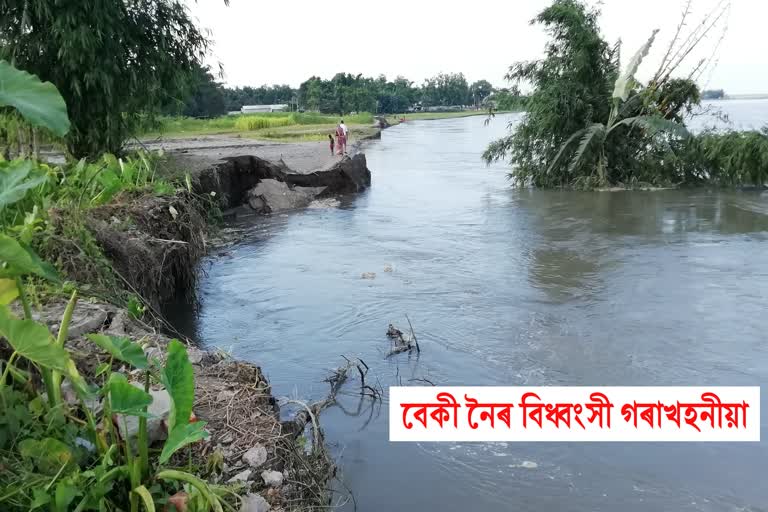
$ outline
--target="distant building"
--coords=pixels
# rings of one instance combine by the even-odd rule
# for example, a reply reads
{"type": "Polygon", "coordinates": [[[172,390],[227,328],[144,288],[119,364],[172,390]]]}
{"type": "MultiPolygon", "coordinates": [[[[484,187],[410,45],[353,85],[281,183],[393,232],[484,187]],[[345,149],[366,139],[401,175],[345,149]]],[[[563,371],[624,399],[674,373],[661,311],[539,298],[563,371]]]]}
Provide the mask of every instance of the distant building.
{"type": "Polygon", "coordinates": [[[241,113],[246,114],[254,113],[275,112],[281,112],[289,110],[289,105],[285,104],[279,104],[277,105],[246,105],[241,108],[241,113]]]}

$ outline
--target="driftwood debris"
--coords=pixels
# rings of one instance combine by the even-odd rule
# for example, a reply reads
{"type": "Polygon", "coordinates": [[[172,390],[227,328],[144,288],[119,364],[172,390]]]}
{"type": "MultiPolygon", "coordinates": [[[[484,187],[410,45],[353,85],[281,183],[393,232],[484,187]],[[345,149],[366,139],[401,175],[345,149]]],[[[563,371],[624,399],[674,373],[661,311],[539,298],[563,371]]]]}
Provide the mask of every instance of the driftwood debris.
{"type": "Polygon", "coordinates": [[[404,335],[402,331],[390,323],[386,335],[393,340],[393,346],[386,357],[388,358],[399,353],[408,352],[415,349],[417,353],[420,353],[420,347],[411,322],[407,315],[406,316],[410,329],[410,333],[408,336],[404,335]]]}
{"type": "Polygon", "coordinates": [[[298,411],[292,420],[282,422],[282,432],[286,435],[297,438],[302,434],[308,425],[312,424],[315,448],[322,438],[319,423],[317,419],[321,411],[335,404],[337,400],[337,396],[342,387],[348,379],[350,374],[356,370],[360,378],[360,392],[361,400],[368,398],[373,402],[380,401],[382,396],[382,391],[368,384],[365,380],[369,370],[368,365],[360,358],[352,359],[342,356],[347,361],[344,365],[336,369],[324,380],[330,384],[329,394],[322,400],[309,404],[296,400],[287,400],[283,402],[301,406],[301,410],[298,411]]]}

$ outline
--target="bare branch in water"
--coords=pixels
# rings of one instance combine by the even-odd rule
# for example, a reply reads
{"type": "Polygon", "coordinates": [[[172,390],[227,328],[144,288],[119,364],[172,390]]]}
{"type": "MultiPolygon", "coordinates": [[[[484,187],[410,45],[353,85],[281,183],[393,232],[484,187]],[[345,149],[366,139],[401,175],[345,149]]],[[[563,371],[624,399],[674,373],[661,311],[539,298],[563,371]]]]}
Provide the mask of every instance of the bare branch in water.
{"type": "Polygon", "coordinates": [[[310,422],[312,422],[316,438],[321,435],[317,418],[321,411],[337,403],[337,396],[343,385],[347,380],[351,370],[356,369],[360,376],[360,396],[369,397],[374,401],[381,400],[383,392],[367,384],[365,380],[369,367],[360,359],[351,359],[341,355],[345,359],[346,364],[334,370],[330,376],[324,380],[330,384],[330,391],[326,398],[308,405],[297,400],[287,400],[283,403],[293,403],[303,407],[292,420],[283,422],[283,431],[294,438],[299,436],[310,422]]]}
{"type": "Polygon", "coordinates": [[[431,386],[435,386],[435,384],[433,382],[428,379],[424,378],[413,378],[408,380],[410,381],[408,382],[424,382],[430,384],[431,386]]]}
{"type": "Polygon", "coordinates": [[[417,353],[420,353],[420,348],[411,322],[407,314],[405,315],[410,327],[412,337],[416,345],[417,353]]]}

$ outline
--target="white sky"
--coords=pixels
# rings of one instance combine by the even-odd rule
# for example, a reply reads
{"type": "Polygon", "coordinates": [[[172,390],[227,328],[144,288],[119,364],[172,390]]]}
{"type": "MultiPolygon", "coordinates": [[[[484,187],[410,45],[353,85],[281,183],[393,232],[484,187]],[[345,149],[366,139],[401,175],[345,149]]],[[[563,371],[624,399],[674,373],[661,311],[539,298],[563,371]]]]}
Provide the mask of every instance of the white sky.
{"type": "MultiPolygon", "coordinates": [[[[188,0],[192,12],[202,27],[210,29],[215,43],[210,63],[222,62],[227,85],[236,86],[286,83],[295,87],[312,75],[329,78],[338,72],[376,76],[383,73],[390,79],[400,74],[418,83],[439,72],[463,72],[469,81],[485,79],[498,86],[505,86],[504,75],[509,65],[515,61],[539,58],[546,40],[541,27],[529,25],[528,21],[549,4],[550,0],[476,0],[461,2],[446,0],[358,0],[338,2],[311,0],[232,0],[228,8],[222,0],[188,0]]],[[[712,73],[705,73],[700,84],[706,88],[724,88],[728,94],[768,93],[768,45],[767,40],[768,0],[732,0],[727,33],[717,53],[719,63],[712,73]]],[[[654,28],[661,29],[654,50],[641,68],[640,75],[653,72],[675,31],[685,0],[603,0],[600,26],[611,44],[621,37],[624,43],[622,57],[625,62],[647,39],[654,28]]],[[[697,55],[687,60],[692,66],[702,57],[712,55],[722,31],[715,31],[703,42],[697,55]]],[[[688,19],[691,26],[699,22],[718,0],[693,0],[693,15],[688,19]]]]}

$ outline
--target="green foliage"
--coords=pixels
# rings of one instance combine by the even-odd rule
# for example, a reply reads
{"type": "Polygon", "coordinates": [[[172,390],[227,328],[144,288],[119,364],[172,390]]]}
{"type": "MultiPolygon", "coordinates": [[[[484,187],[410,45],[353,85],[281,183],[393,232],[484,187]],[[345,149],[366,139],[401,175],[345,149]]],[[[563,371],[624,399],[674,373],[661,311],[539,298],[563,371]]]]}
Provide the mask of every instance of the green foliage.
{"type": "Polygon", "coordinates": [[[209,67],[198,66],[193,72],[187,85],[187,93],[183,100],[174,102],[163,110],[170,114],[198,118],[210,118],[225,115],[227,111],[225,102],[224,89],[221,84],[217,83],[209,67]]]}
{"type": "Polygon", "coordinates": [[[88,334],[88,339],[93,342],[115,359],[131,365],[135,368],[145,370],[148,366],[148,362],[143,350],[139,345],[127,338],[100,334],[88,334]]]}
{"type": "Polygon", "coordinates": [[[469,96],[472,100],[472,105],[480,105],[491,96],[494,91],[492,84],[486,80],[480,80],[473,83],[469,88],[469,96]]]}
{"type": "Polygon", "coordinates": [[[141,498],[145,508],[147,512],[155,512],[154,501],[148,489],[142,485],[132,490],[133,493],[138,494],[141,498]]]}
{"type": "Polygon", "coordinates": [[[71,381],[77,372],[67,351],[56,345],[46,327],[33,321],[15,319],[5,307],[0,307],[0,333],[16,351],[13,359],[2,363],[6,370],[0,379],[0,457],[4,470],[3,479],[0,483],[0,502],[4,510],[33,510],[45,507],[66,512],[76,506],[77,510],[122,510],[129,501],[133,510],[141,502],[147,510],[153,510],[157,503],[165,503],[169,494],[175,492],[174,481],[189,484],[200,497],[198,510],[222,510],[219,500],[206,483],[188,473],[162,468],[178,450],[207,436],[204,422],[190,422],[194,393],[194,375],[184,346],[175,340],[169,345],[166,365],[161,369],[148,362],[136,344],[126,339],[95,335],[89,337],[113,357],[145,373],[145,388],[153,381],[165,383],[173,404],[173,413],[169,419],[170,433],[159,455],[150,456],[145,421],[153,396],[127,380],[125,375],[111,372],[111,364],[103,368],[97,374],[107,374],[98,395],[104,398],[101,419],[86,407],[74,407],[61,403],[46,405],[37,389],[26,387],[23,393],[5,379],[17,355],[45,370],[61,370],[71,381]],[[129,440],[117,436],[111,427],[113,414],[139,418],[138,455],[133,455],[129,440]],[[105,440],[97,425],[102,422],[108,426],[105,440]],[[85,425],[71,419],[84,415],[88,420],[85,425]],[[156,482],[169,482],[167,487],[156,482]],[[95,447],[88,439],[97,441],[95,447]]]}
{"type": "Polygon", "coordinates": [[[6,306],[0,306],[0,334],[4,337],[19,356],[48,368],[63,372],[68,371],[69,355],[64,349],[55,345],[54,340],[45,326],[31,320],[21,320],[14,317],[6,306]]]}
{"type": "MultiPolygon", "coordinates": [[[[529,81],[536,88],[526,103],[527,114],[511,135],[491,144],[483,155],[487,161],[509,158],[513,166],[511,176],[517,184],[544,187],[570,186],[583,188],[640,183],[663,186],[706,181],[723,183],[719,169],[729,167],[722,162],[704,161],[694,150],[704,144],[716,145],[711,139],[691,138],[683,120],[700,103],[701,95],[693,80],[671,78],[670,73],[682,60],[675,56],[671,65],[666,58],[662,65],[663,77],[644,85],[636,80],[635,75],[656,39],[656,30],[629,61],[623,73],[618,73],[619,44],[612,48],[600,37],[597,21],[598,12],[589,10],[578,0],[556,0],[533,21],[544,24],[550,36],[545,58],[539,61],[515,64],[507,77],[516,82],[529,81]]],[[[736,155],[725,153],[724,145],[715,153],[732,163],[736,155]]],[[[758,183],[760,172],[756,171],[740,183],[758,183]]],[[[745,175],[732,168],[724,173],[731,177],[745,175]]],[[[739,156],[756,155],[741,147],[739,156]]],[[[751,168],[759,169],[758,159],[750,159],[751,168]]],[[[759,143],[754,138],[749,144],[753,150],[759,143]]],[[[728,142],[739,146],[733,138],[728,142]]]]}
{"type": "Polygon", "coordinates": [[[168,462],[175,452],[188,445],[204,439],[208,436],[207,432],[204,430],[205,426],[205,422],[195,422],[179,425],[177,425],[174,429],[170,431],[168,438],[165,443],[159,458],[159,463],[164,464],[168,462]]]}
{"type": "Polygon", "coordinates": [[[217,497],[206,483],[190,474],[173,470],[166,470],[158,473],[156,478],[163,480],[168,480],[184,482],[189,484],[202,494],[211,507],[214,512],[222,512],[221,504],[217,497]]]}
{"type": "Polygon", "coordinates": [[[59,278],[53,266],[48,263],[41,260],[33,250],[12,238],[4,234],[0,233],[0,262],[4,262],[4,266],[0,268],[0,277],[18,277],[24,275],[34,274],[54,282],[58,282],[59,278]]]}
{"type": "Polygon", "coordinates": [[[6,206],[15,203],[23,198],[29,190],[44,184],[49,177],[45,174],[30,175],[35,166],[33,162],[28,160],[20,160],[22,161],[0,162],[0,210],[6,206]]]}
{"type": "Polygon", "coordinates": [[[693,185],[703,183],[711,183],[721,186],[764,186],[768,181],[768,127],[761,132],[755,131],[739,132],[731,131],[722,133],[714,132],[706,132],[690,138],[675,147],[675,152],[670,154],[663,168],[671,175],[671,179],[693,185]]]}
{"type": "Polygon", "coordinates": [[[473,99],[466,79],[462,73],[441,73],[433,77],[426,79],[421,89],[421,101],[424,106],[450,106],[465,105],[473,103],[473,99]]]}
{"type": "Polygon", "coordinates": [[[70,201],[81,207],[84,199],[88,201],[87,205],[96,206],[108,203],[116,196],[121,193],[152,190],[158,192],[162,195],[174,191],[173,187],[156,177],[156,158],[143,152],[124,158],[118,158],[111,154],[105,154],[96,163],[87,163],[85,159],[81,159],[77,164],[67,170],[58,192],[59,198],[65,202],[70,201]]]}
{"type": "Polygon", "coordinates": [[[9,304],[15,300],[18,296],[18,290],[17,285],[14,279],[1,278],[0,281],[0,305],[5,305],[9,304]]]}
{"type": "Polygon", "coordinates": [[[129,383],[127,379],[124,375],[117,373],[112,373],[107,385],[110,399],[111,410],[113,413],[139,417],[147,416],[147,408],[152,402],[152,397],[143,390],[136,387],[129,383]]]}
{"type": "Polygon", "coordinates": [[[208,43],[206,36],[197,28],[183,2],[176,0],[142,0],[126,3],[121,0],[111,0],[63,3],[57,0],[32,0],[25,2],[0,0],[0,30],[2,41],[0,56],[14,57],[17,65],[56,85],[66,101],[72,126],[67,138],[68,148],[75,157],[96,157],[104,151],[120,153],[124,141],[142,122],[146,122],[169,98],[181,95],[205,54],[208,43]]]}
{"type": "Polygon", "coordinates": [[[171,408],[168,420],[168,429],[171,433],[177,425],[187,424],[191,415],[194,398],[194,372],[188,357],[185,346],[177,340],[173,340],[169,345],[166,363],[162,375],[162,381],[171,397],[171,408]]]}
{"type": "Polygon", "coordinates": [[[173,454],[181,448],[191,443],[203,439],[208,436],[204,430],[205,423],[201,422],[190,423],[194,398],[194,371],[188,357],[185,346],[177,340],[173,340],[169,343],[166,363],[161,378],[171,398],[171,408],[168,419],[168,427],[169,435],[160,457],[160,464],[167,462],[173,454]]]}
{"type": "Polygon", "coordinates": [[[19,443],[19,453],[24,460],[35,465],[38,471],[47,475],[54,475],[67,465],[76,462],[75,457],[69,447],[58,439],[50,438],[45,438],[40,440],[34,439],[25,439],[19,443]]]}
{"type": "MultiPolygon", "coordinates": [[[[90,338],[113,358],[144,374],[144,389],[133,384],[121,373],[112,373],[112,362],[98,369],[93,379],[103,379],[101,389],[84,380],[65,345],[69,326],[78,296],[74,290],[60,323],[57,339],[44,324],[33,321],[24,279],[33,276],[57,283],[58,273],[28,245],[42,229],[40,215],[54,205],[70,207],[74,217],[80,217],[82,207],[103,204],[122,192],[152,188],[157,194],[165,183],[156,179],[150,157],[142,154],[124,161],[108,154],[92,165],[83,160],[66,171],[26,161],[0,162],[0,217],[4,230],[19,238],[0,233],[0,344],[11,349],[9,358],[0,362],[0,445],[0,508],[7,511],[45,509],[54,512],[94,510],[138,510],[140,500],[146,510],[154,511],[156,499],[162,504],[176,487],[158,483],[166,480],[190,483],[204,497],[200,509],[222,510],[219,501],[203,482],[186,473],[161,469],[179,449],[205,437],[204,422],[189,424],[194,398],[194,374],[183,345],[172,342],[166,368],[160,369],[148,361],[140,346],[125,338],[95,335],[90,338]],[[146,418],[153,398],[147,391],[152,382],[166,382],[174,405],[171,433],[159,456],[150,457],[146,418]],[[134,455],[133,442],[114,433],[113,415],[138,417],[138,455],[134,455]],[[62,376],[71,384],[79,403],[73,404],[62,399],[62,376]],[[18,298],[22,305],[25,319],[15,317],[8,305],[18,298]],[[100,409],[91,408],[95,397],[102,397],[100,409]]],[[[6,77],[9,68],[0,61],[0,100],[16,107],[34,123],[45,124],[52,86],[42,91],[30,75],[22,75],[26,89],[19,95],[16,85],[6,77]]],[[[42,14],[36,11],[44,2],[27,2],[22,23],[27,23],[26,7],[33,18],[42,14]]],[[[6,5],[0,0],[0,24],[6,23],[6,5]]],[[[18,36],[28,36],[23,26],[18,36]]],[[[71,49],[65,46],[60,55],[71,49]]]]}
{"type": "Polygon", "coordinates": [[[18,110],[23,117],[32,125],[45,128],[59,136],[63,136],[68,133],[70,125],[65,102],[58,90],[52,83],[40,81],[37,77],[14,67],[4,60],[0,60],[0,106],[11,106],[18,110]]]}
{"type": "Polygon", "coordinates": [[[512,134],[491,144],[483,155],[487,161],[509,158],[513,165],[511,176],[519,185],[530,184],[544,187],[561,186],[574,180],[567,161],[562,161],[550,169],[551,163],[563,144],[575,133],[594,123],[604,122],[610,114],[612,86],[617,76],[617,64],[613,49],[601,38],[597,22],[598,12],[587,8],[578,0],[555,0],[552,5],[540,13],[532,22],[543,25],[550,38],[545,50],[545,57],[537,61],[515,63],[506,77],[514,83],[528,82],[535,88],[527,101],[527,114],[512,134]]]}
{"type": "Polygon", "coordinates": [[[619,100],[626,102],[630,93],[634,88],[636,84],[635,75],[639,67],[643,60],[648,54],[658,32],[658,30],[654,30],[650,38],[636,53],[630,61],[625,70],[616,80],[613,95],[613,100],[619,100]]]}
{"type": "MultiPolygon", "coordinates": [[[[110,264],[88,227],[86,210],[113,201],[120,195],[133,194],[173,195],[177,190],[172,184],[158,177],[159,155],[138,152],[122,159],[108,154],[91,164],[85,160],[59,167],[23,160],[0,162],[0,183],[8,185],[0,195],[0,226],[15,239],[15,257],[26,261],[17,260],[31,273],[53,281],[52,267],[39,261],[29,250],[32,245],[59,267],[66,270],[67,277],[94,285],[100,293],[110,294],[115,300],[123,300],[124,296],[114,297],[114,290],[120,290],[110,264]],[[28,267],[31,263],[40,268],[32,272],[28,267]]],[[[0,253],[4,254],[8,247],[10,237],[0,239],[0,253]]],[[[0,278],[7,274],[1,267],[0,278]]],[[[141,311],[137,303],[136,315],[141,311]]]]}
{"type": "Polygon", "coordinates": [[[297,96],[297,101],[304,109],[326,113],[345,115],[351,112],[365,112],[388,113],[403,112],[418,101],[418,91],[409,80],[399,76],[393,81],[389,81],[383,76],[376,78],[364,77],[360,75],[355,76],[347,73],[338,73],[328,81],[314,75],[300,85],[297,96]]]}
{"type": "MultiPolygon", "coordinates": [[[[129,297],[128,302],[126,308],[130,316],[136,319],[141,319],[146,311],[146,307],[142,304],[141,300],[134,295],[129,297]]],[[[191,185],[190,190],[191,192],[191,185]]]]}

